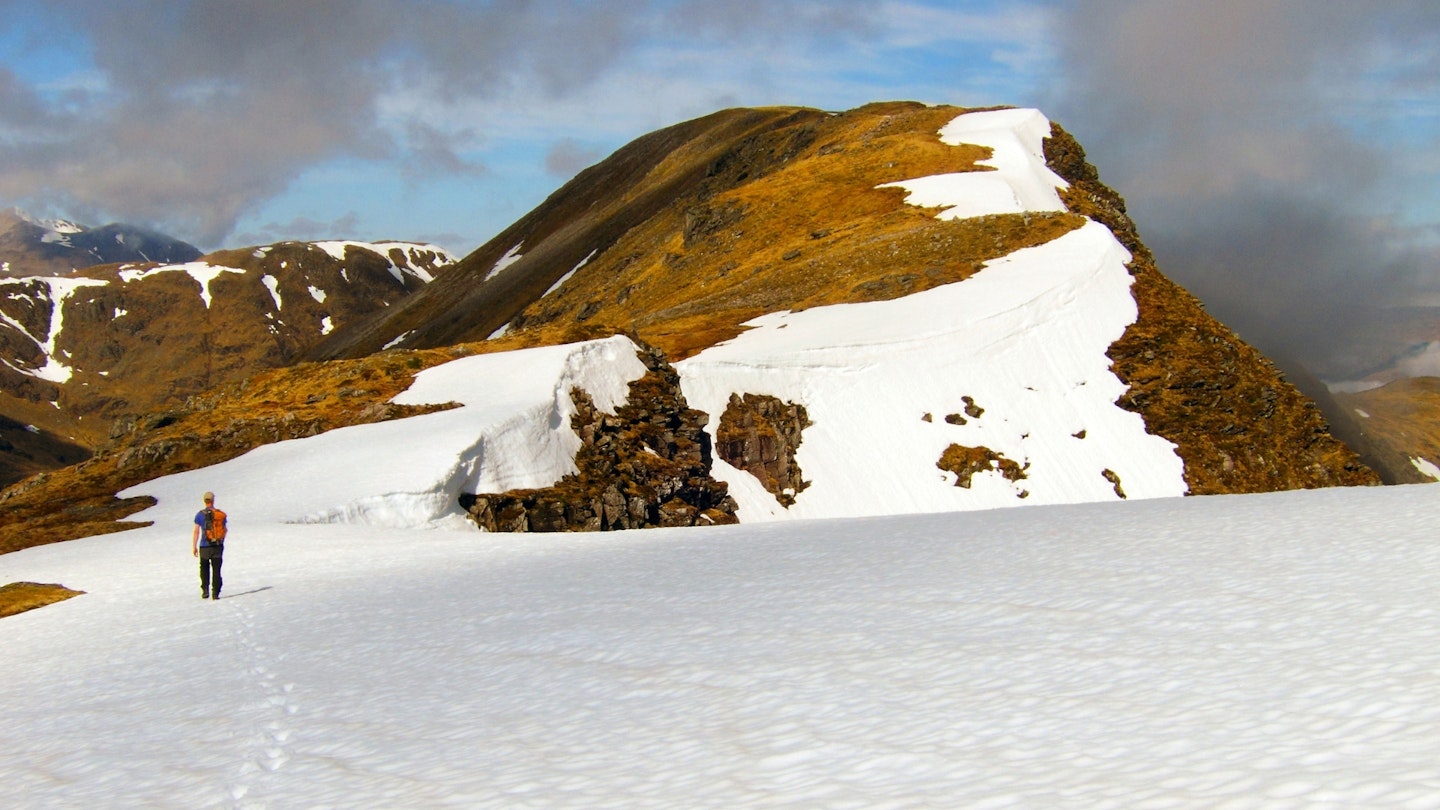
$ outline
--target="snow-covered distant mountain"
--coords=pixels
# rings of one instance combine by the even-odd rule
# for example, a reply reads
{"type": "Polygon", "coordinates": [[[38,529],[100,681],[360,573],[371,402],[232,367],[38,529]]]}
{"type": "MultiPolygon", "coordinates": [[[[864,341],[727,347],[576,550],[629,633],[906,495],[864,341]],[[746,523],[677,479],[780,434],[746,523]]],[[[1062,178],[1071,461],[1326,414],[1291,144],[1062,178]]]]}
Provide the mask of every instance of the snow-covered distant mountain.
{"type": "Polygon", "coordinates": [[[441,248],[409,243],[316,242],[289,243],[217,253],[179,264],[125,263],[88,268],[84,275],[0,279],[0,411],[17,421],[91,447],[107,436],[115,416],[171,407],[188,397],[265,369],[291,363],[339,327],[359,321],[423,286],[455,259],[441,248]]]}
{"type": "Polygon", "coordinates": [[[65,220],[36,218],[16,208],[0,212],[0,277],[43,276],[65,276],[94,265],[121,262],[181,263],[198,259],[202,252],[190,244],[149,229],[116,223],[93,228],[65,220]]]}

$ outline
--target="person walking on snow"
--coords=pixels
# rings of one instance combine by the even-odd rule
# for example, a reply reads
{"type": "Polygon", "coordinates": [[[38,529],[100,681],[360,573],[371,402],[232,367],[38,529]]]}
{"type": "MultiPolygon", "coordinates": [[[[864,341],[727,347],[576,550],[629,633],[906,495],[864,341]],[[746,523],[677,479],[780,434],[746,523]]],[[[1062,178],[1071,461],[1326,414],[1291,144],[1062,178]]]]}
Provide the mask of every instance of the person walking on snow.
{"type": "Polygon", "coordinates": [[[203,496],[204,508],[196,514],[192,534],[192,555],[199,559],[199,571],[202,598],[219,599],[223,582],[221,574],[223,559],[223,544],[226,534],[226,516],[224,512],[214,508],[214,494],[206,491],[203,496]]]}

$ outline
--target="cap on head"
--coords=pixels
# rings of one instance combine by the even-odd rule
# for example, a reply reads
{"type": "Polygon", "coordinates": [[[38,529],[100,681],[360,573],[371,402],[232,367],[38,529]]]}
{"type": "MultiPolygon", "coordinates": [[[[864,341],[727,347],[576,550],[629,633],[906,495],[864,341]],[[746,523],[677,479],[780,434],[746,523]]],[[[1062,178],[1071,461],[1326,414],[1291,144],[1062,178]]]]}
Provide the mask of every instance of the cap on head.
{"type": "Polygon", "coordinates": [[[214,501],[214,496],[213,492],[208,492],[208,491],[203,494],[203,502],[210,503],[214,501]]]}

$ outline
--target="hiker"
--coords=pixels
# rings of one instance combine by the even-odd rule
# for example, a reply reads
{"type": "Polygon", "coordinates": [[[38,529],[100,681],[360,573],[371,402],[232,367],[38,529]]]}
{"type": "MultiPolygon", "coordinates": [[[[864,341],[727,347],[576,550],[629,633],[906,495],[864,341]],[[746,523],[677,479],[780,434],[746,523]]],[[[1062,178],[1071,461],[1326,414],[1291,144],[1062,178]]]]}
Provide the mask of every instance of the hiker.
{"type": "Polygon", "coordinates": [[[214,508],[214,494],[206,491],[203,496],[204,508],[196,514],[192,534],[192,554],[199,559],[199,571],[202,598],[219,599],[223,583],[221,573],[223,558],[223,543],[227,532],[225,512],[214,508]]]}

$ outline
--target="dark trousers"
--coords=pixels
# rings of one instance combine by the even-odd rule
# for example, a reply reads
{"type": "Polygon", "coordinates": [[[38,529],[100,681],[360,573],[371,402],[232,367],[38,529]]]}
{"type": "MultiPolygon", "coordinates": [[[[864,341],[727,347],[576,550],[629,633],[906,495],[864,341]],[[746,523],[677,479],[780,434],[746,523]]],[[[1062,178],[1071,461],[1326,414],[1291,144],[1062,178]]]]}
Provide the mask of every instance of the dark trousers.
{"type": "Polygon", "coordinates": [[[223,557],[223,546],[207,546],[199,548],[199,575],[203,593],[219,596],[223,583],[221,572],[223,557]]]}

